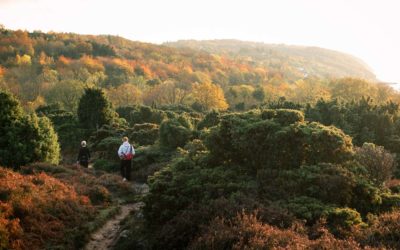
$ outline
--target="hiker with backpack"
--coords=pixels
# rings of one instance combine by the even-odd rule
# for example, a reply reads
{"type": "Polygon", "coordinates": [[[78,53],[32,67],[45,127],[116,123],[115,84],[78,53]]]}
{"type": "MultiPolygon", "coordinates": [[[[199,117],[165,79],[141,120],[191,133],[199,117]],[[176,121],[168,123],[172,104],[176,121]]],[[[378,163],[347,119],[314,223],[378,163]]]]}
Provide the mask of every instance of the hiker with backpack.
{"type": "Polygon", "coordinates": [[[88,168],[89,161],[91,156],[90,153],[89,148],[88,150],[86,141],[82,141],[81,143],[81,147],[79,151],[79,153],[77,159],[77,164],[78,164],[86,168],[88,168]]]}
{"type": "Polygon", "coordinates": [[[128,137],[123,137],[122,140],[123,142],[118,151],[118,155],[121,160],[121,164],[120,166],[121,170],[121,174],[123,178],[123,181],[130,181],[131,171],[132,158],[134,157],[135,153],[135,151],[133,147],[129,142],[128,137]]]}

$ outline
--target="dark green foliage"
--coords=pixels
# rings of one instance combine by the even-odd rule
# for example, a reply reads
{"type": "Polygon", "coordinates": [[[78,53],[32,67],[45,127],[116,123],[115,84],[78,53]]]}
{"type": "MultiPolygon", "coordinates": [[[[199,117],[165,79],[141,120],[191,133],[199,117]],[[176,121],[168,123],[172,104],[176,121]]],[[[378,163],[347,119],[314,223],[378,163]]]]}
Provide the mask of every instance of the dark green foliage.
{"type": "Polygon", "coordinates": [[[115,172],[119,170],[119,164],[118,164],[115,162],[110,161],[103,159],[98,159],[94,162],[93,167],[95,168],[93,169],[100,170],[108,172],[115,172]]]}
{"type": "Polygon", "coordinates": [[[167,118],[167,113],[161,110],[152,108],[147,106],[138,106],[136,107],[121,107],[117,109],[117,111],[120,115],[121,117],[125,118],[128,123],[132,126],[136,124],[151,123],[157,124],[161,124],[162,121],[167,118]]]}
{"type": "Polygon", "coordinates": [[[118,149],[122,142],[120,137],[112,136],[103,139],[94,145],[94,150],[96,150],[101,158],[110,160],[114,161],[118,161],[118,157],[117,153],[118,149]]]}
{"type": "Polygon", "coordinates": [[[132,128],[127,130],[128,136],[130,138],[136,143],[140,145],[150,145],[154,144],[159,137],[159,125],[150,123],[144,123],[142,124],[135,124],[132,128]]]}
{"type": "Polygon", "coordinates": [[[116,53],[114,49],[110,46],[105,44],[101,44],[94,41],[89,42],[91,43],[93,49],[92,52],[94,56],[111,56],[111,57],[116,55],[116,53]]]}
{"type": "Polygon", "coordinates": [[[369,180],[365,179],[359,179],[356,185],[353,189],[352,193],[354,198],[349,206],[350,207],[354,208],[359,212],[364,215],[370,212],[378,212],[379,208],[382,204],[382,199],[381,194],[382,194],[379,188],[375,186],[369,180]]]}
{"type": "Polygon", "coordinates": [[[60,147],[58,141],[58,137],[56,133],[50,120],[45,117],[40,118],[33,118],[33,120],[38,119],[38,127],[35,149],[36,152],[38,152],[38,161],[46,162],[56,164],[58,164],[60,157],[60,147]]]}
{"type": "Polygon", "coordinates": [[[331,230],[336,236],[343,237],[347,236],[354,227],[355,226],[362,225],[363,223],[361,216],[358,212],[352,209],[346,207],[344,208],[336,208],[329,212],[327,219],[328,225],[331,230]]]}
{"type": "Polygon", "coordinates": [[[302,117],[296,112],[281,110],[281,115],[271,119],[262,120],[260,116],[256,113],[249,113],[241,115],[227,115],[223,117],[218,127],[214,129],[206,141],[207,146],[210,150],[212,156],[219,162],[228,160],[244,165],[248,166],[250,171],[255,171],[262,168],[267,169],[285,169],[296,168],[303,164],[315,164],[319,162],[342,162],[348,159],[352,153],[352,147],[351,138],[347,136],[341,131],[333,127],[326,127],[317,123],[304,123],[298,122],[284,126],[275,121],[296,121],[302,117]],[[293,119],[289,114],[295,114],[293,119]]]}
{"type": "Polygon", "coordinates": [[[104,92],[100,89],[93,89],[87,88],[84,93],[80,100],[78,110],[78,118],[80,123],[83,127],[88,129],[93,130],[99,129],[102,125],[109,125],[118,123],[118,116],[116,112],[112,108],[111,104],[104,94],[104,92]]]}
{"type": "Polygon", "coordinates": [[[214,110],[213,110],[206,114],[206,116],[198,123],[197,128],[199,130],[201,130],[205,128],[209,128],[217,125],[220,121],[220,114],[218,111],[214,110]]]}
{"type": "Polygon", "coordinates": [[[19,104],[11,94],[0,91],[0,135],[0,164],[5,166],[14,167],[18,167],[25,164],[36,161],[41,161],[58,164],[60,157],[60,150],[57,136],[49,119],[45,117],[40,118],[35,115],[25,115],[22,110],[19,104]]]}
{"type": "MultiPolygon", "coordinates": [[[[286,228],[291,226],[298,219],[304,220],[306,227],[312,227],[325,220],[330,231],[339,237],[348,237],[356,227],[361,230],[365,225],[362,220],[369,214],[375,214],[386,211],[390,211],[398,205],[399,197],[376,185],[369,176],[367,169],[354,159],[353,148],[351,138],[335,127],[328,127],[315,122],[305,122],[301,112],[290,110],[254,110],[244,113],[225,114],[221,116],[217,125],[203,132],[201,136],[205,143],[198,139],[183,143],[185,148],[180,149],[182,156],[149,177],[150,193],[146,198],[146,206],[144,211],[149,242],[152,248],[181,249],[186,248],[203,227],[207,227],[215,216],[233,218],[236,212],[240,212],[240,209],[257,210],[263,222],[286,228]]],[[[164,121],[160,129],[160,136],[163,132],[162,126],[186,128],[178,119],[164,121]]],[[[151,158],[148,150],[144,162],[151,158]]],[[[134,161],[141,163],[140,157],[134,161]]],[[[378,155],[370,155],[375,159],[378,155]]]]}
{"type": "Polygon", "coordinates": [[[277,110],[270,109],[266,109],[268,110],[263,110],[261,115],[262,119],[272,119],[283,125],[287,125],[292,124],[298,122],[304,122],[304,114],[301,112],[296,110],[286,109],[275,109],[277,110]]]}
{"type": "Polygon", "coordinates": [[[287,209],[297,217],[305,220],[311,225],[321,218],[326,216],[331,211],[335,208],[331,205],[327,204],[317,199],[305,196],[299,196],[294,198],[287,201],[281,201],[281,206],[287,209]]]}
{"type": "Polygon", "coordinates": [[[17,121],[23,117],[23,111],[17,99],[9,93],[7,92],[0,91],[0,119],[0,123],[4,128],[9,127],[12,123],[17,121]]]}
{"type": "Polygon", "coordinates": [[[176,153],[171,153],[171,150],[166,150],[162,148],[157,144],[150,146],[143,146],[135,149],[136,153],[135,157],[133,160],[133,175],[136,181],[142,182],[146,182],[148,177],[152,175],[170,163],[171,159],[176,156],[176,153]]]}
{"type": "Polygon", "coordinates": [[[236,202],[232,202],[230,206],[220,206],[216,209],[219,200],[224,199],[232,200],[239,196],[240,190],[245,191],[255,190],[254,183],[247,177],[243,175],[237,176],[237,168],[229,168],[220,167],[208,168],[199,166],[189,158],[184,159],[177,159],[174,164],[157,172],[154,176],[149,178],[151,193],[146,198],[146,206],[144,212],[147,219],[152,227],[157,226],[153,232],[157,239],[154,243],[156,247],[166,246],[170,249],[175,248],[184,248],[190,238],[194,236],[200,224],[212,219],[216,213],[227,211],[234,213],[239,210],[230,210],[236,202]]]}
{"type": "Polygon", "coordinates": [[[53,124],[55,129],[57,133],[61,148],[63,151],[70,150],[75,150],[82,138],[86,138],[87,131],[81,128],[78,122],[76,115],[70,112],[60,109],[59,105],[51,105],[49,106],[42,106],[37,109],[36,112],[39,116],[45,116],[49,118],[53,124]]]}
{"type": "Polygon", "coordinates": [[[182,147],[190,140],[192,136],[192,132],[190,126],[191,125],[185,118],[178,119],[170,119],[163,122],[160,127],[160,146],[171,149],[175,149],[178,147],[182,147]]]}
{"type": "Polygon", "coordinates": [[[390,211],[394,208],[399,208],[400,206],[400,195],[399,193],[395,194],[389,193],[384,193],[381,195],[382,201],[382,205],[381,203],[380,210],[383,211],[390,211]]]}
{"type": "Polygon", "coordinates": [[[252,94],[252,98],[253,96],[257,101],[262,103],[264,101],[265,97],[265,93],[263,88],[259,87],[257,87],[252,94]]]}
{"type": "Polygon", "coordinates": [[[360,146],[365,142],[370,142],[384,146],[390,150],[397,144],[389,143],[391,140],[395,139],[394,134],[397,128],[396,122],[400,113],[399,105],[391,102],[383,105],[377,105],[369,98],[361,98],[358,102],[340,103],[335,99],[330,101],[321,100],[313,107],[310,106],[305,110],[307,119],[320,122],[325,125],[333,125],[344,130],[348,134],[352,136],[354,144],[360,146]]]}
{"type": "Polygon", "coordinates": [[[276,101],[271,101],[264,105],[261,106],[265,107],[264,106],[269,109],[286,109],[301,110],[303,109],[303,105],[299,103],[295,103],[290,101],[287,101],[285,97],[281,97],[276,101]]]}
{"type": "Polygon", "coordinates": [[[311,197],[319,200],[327,204],[333,204],[342,205],[350,204],[353,198],[352,193],[356,183],[355,175],[347,168],[340,165],[328,164],[320,164],[315,166],[303,166],[297,169],[282,171],[272,171],[264,170],[258,172],[257,179],[261,185],[260,186],[260,192],[269,199],[274,200],[278,200],[284,197],[289,198],[293,198],[303,196],[311,197]],[[331,194],[335,192],[335,196],[331,194]]]}

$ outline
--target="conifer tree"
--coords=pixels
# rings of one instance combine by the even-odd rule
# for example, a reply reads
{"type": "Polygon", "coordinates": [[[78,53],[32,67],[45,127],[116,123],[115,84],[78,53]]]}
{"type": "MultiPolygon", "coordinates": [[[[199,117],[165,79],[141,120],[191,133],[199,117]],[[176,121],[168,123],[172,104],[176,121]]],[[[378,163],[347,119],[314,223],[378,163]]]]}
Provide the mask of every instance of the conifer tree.
{"type": "Polygon", "coordinates": [[[84,93],[79,102],[78,111],[78,117],[79,121],[82,125],[85,128],[94,130],[99,128],[103,125],[108,124],[112,124],[116,121],[117,117],[117,113],[113,109],[111,103],[107,98],[102,90],[93,88],[87,88],[84,93]]]}

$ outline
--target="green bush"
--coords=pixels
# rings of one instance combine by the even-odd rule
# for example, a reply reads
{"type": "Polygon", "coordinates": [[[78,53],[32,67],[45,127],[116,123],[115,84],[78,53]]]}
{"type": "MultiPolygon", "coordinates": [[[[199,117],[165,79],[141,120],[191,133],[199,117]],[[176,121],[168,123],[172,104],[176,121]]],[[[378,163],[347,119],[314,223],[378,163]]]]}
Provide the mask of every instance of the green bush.
{"type": "Polygon", "coordinates": [[[304,115],[301,111],[288,109],[266,109],[268,110],[263,110],[261,114],[262,119],[273,119],[277,121],[279,123],[283,125],[287,125],[292,124],[298,122],[304,122],[304,115]]]}
{"type": "Polygon", "coordinates": [[[334,208],[332,205],[328,205],[324,203],[317,199],[304,196],[299,196],[294,198],[287,201],[281,202],[282,206],[292,213],[298,218],[303,219],[310,225],[314,224],[318,220],[322,217],[326,216],[334,208]]]}
{"type": "Polygon", "coordinates": [[[249,171],[254,173],[260,169],[290,169],[297,168],[304,164],[315,164],[320,162],[335,163],[343,162],[351,158],[353,153],[351,138],[338,129],[324,126],[318,123],[304,123],[298,122],[284,126],[276,122],[272,119],[262,120],[257,113],[248,113],[238,115],[232,114],[224,116],[218,126],[213,128],[210,134],[205,141],[207,146],[210,150],[212,156],[216,162],[232,161],[238,164],[248,167],[249,171]]]}
{"type": "Polygon", "coordinates": [[[130,108],[120,108],[117,110],[122,116],[122,117],[126,119],[131,126],[138,124],[148,123],[161,124],[163,120],[167,119],[167,114],[163,111],[151,108],[152,107],[144,106],[136,106],[138,107],[130,108]]]}
{"type": "Polygon", "coordinates": [[[218,111],[214,110],[212,110],[198,123],[197,128],[199,130],[201,130],[205,128],[209,128],[217,125],[220,121],[220,114],[218,111]]]}
{"type": "Polygon", "coordinates": [[[359,213],[355,210],[348,208],[336,208],[334,209],[328,213],[327,217],[327,221],[329,229],[333,232],[333,234],[340,237],[344,237],[348,236],[351,232],[352,229],[356,226],[360,226],[365,225],[362,220],[360,213],[359,213]]]}
{"type": "Polygon", "coordinates": [[[19,167],[25,164],[37,161],[41,161],[51,163],[58,164],[60,157],[60,149],[57,135],[54,130],[53,125],[47,117],[39,117],[35,114],[25,115],[20,106],[19,102],[10,94],[6,92],[0,91],[0,164],[4,166],[13,167],[19,167]]]}
{"type": "Polygon", "coordinates": [[[128,136],[130,138],[135,142],[139,144],[140,145],[151,145],[155,143],[158,140],[159,136],[159,125],[151,123],[144,123],[142,124],[135,124],[132,128],[127,130],[128,136]]]}
{"type": "Polygon", "coordinates": [[[176,149],[178,147],[182,147],[191,139],[192,135],[192,131],[188,128],[186,123],[182,124],[179,120],[174,119],[172,120],[167,120],[162,123],[160,127],[160,145],[166,148],[172,149],[176,149]]]}
{"type": "Polygon", "coordinates": [[[175,157],[177,155],[169,151],[171,150],[164,150],[157,145],[146,146],[142,146],[136,149],[136,155],[133,161],[133,175],[136,181],[145,182],[147,181],[148,177],[152,175],[170,163],[171,158],[175,157]]]}
{"type": "Polygon", "coordinates": [[[93,165],[94,169],[99,170],[105,171],[108,172],[116,172],[118,169],[119,171],[119,165],[115,161],[111,161],[111,162],[107,160],[103,159],[96,159],[93,165]]]}
{"type": "Polygon", "coordinates": [[[382,204],[380,210],[383,211],[390,211],[395,208],[399,208],[400,206],[400,194],[383,193],[381,196],[382,198],[382,204]]]}
{"type": "Polygon", "coordinates": [[[113,137],[107,137],[101,140],[100,142],[95,145],[94,150],[98,153],[100,158],[106,159],[108,160],[117,161],[119,160],[117,152],[122,142],[120,137],[116,137],[112,136],[113,137]]]}

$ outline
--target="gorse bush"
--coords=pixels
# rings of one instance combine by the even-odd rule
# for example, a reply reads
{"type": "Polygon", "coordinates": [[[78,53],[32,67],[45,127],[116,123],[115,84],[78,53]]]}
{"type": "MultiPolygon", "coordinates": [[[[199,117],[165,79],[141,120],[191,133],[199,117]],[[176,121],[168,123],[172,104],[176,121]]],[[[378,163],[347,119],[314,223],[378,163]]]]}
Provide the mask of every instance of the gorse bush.
{"type": "Polygon", "coordinates": [[[129,138],[132,138],[132,140],[140,145],[151,145],[155,143],[159,138],[159,125],[151,123],[144,123],[142,124],[135,124],[132,128],[127,130],[127,132],[129,136],[129,138]]]}
{"type": "Polygon", "coordinates": [[[199,130],[201,130],[205,128],[209,128],[217,125],[220,121],[220,114],[218,111],[214,110],[213,110],[206,114],[206,116],[198,123],[197,128],[199,130]]]}
{"type": "MultiPolygon", "coordinates": [[[[295,111],[288,113],[295,114],[295,119],[288,119],[286,125],[280,124],[281,120],[275,116],[265,115],[266,111],[260,116],[258,113],[250,113],[238,115],[231,114],[223,117],[218,127],[214,128],[210,135],[206,140],[206,144],[215,160],[220,162],[228,160],[243,165],[248,166],[250,171],[255,172],[260,169],[289,169],[296,168],[304,164],[314,164],[320,162],[342,162],[350,158],[353,153],[351,139],[340,130],[333,127],[327,127],[317,123],[301,123],[302,117],[295,111]]],[[[284,117],[284,111],[278,111],[279,117],[284,117]]],[[[272,114],[277,111],[271,111],[272,114]]]]}
{"type": "Polygon", "coordinates": [[[134,107],[121,107],[117,109],[118,114],[123,118],[132,126],[136,124],[151,123],[157,124],[161,124],[163,120],[167,118],[168,117],[166,112],[161,110],[150,108],[152,107],[144,106],[138,106],[134,107]]]}
{"type": "Polygon", "coordinates": [[[191,125],[184,119],[168,119],[161,124],[159,132],[160,145],[166,148],[175,149],[178,147],[182,147],[191,139],[192,135],[192,131],[189,126],[191,125]]]}

